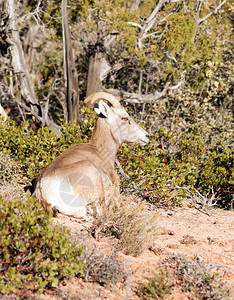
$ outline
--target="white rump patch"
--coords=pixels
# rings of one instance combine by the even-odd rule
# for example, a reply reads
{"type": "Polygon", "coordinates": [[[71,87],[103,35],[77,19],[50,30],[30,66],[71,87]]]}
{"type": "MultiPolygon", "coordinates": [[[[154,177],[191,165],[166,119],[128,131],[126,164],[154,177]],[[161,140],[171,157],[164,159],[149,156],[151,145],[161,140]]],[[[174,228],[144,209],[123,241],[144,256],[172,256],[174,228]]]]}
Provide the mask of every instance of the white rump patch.
{"type": "Polygon", "coordinates": [[[87,216],[86,203],[87,203],[85,199],[81,193],[74,192],[74,189],[67,179],[56,178],[52,178],[46,177],[48,178],[42,178],[41,181],[37,187],[36,194],[37,198],[45,201],[51,205],[51,207],[56,207],[59,211],[61,213],[79,218],[83,218],[87,216]]]}
{"type": "Polygon", "coordinates": [[[63,201],[64,202],[69,206],[76,208],[77,207],[82,207],[86,205],[85,197],[84,197],[83,193],[75,194],[70,183],[66,180],[68,179],[64,179],[61,183],[59,191],[60,196],[63,201]]]}

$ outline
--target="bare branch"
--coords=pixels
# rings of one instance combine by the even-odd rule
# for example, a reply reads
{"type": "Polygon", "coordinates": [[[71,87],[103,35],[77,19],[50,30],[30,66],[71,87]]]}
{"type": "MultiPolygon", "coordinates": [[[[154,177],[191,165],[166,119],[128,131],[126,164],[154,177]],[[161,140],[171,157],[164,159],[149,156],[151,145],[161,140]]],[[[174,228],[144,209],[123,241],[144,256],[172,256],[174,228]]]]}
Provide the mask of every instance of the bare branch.
{"type": "Polygon", "coordinates": [[[170,82],[168,81],[165,85],[164,89],[160,92],[158,91],[154,91],[156,92],[146,95],[142,95],[138,93],[131,93],[114,89],[107,89],[103,88],[104,91],[114,95],[115,96],[116,96],[123,99],[123,101],[130,103],[148,103],[153,102],[159,99],[163,96],[164,96],[167,91],[169,87],[170,82]]]}
{"type": "Polygon", "coordinates": [[[118,159],[115,159],[115,162],[117,166],[119,169],[120,174],[124,177],[131,182],[132,185],[135,191],[138,190],[139,190],[134,181],[130,181],[130,179],[130,178],[124,171],[118,159]]]}
{"type": "MultiPolygon", "coordinates": [[[[166,3],[174,3],[182,1],[183,0],[159,0],[158,4],[157,4],[152,12],[145,22],[143,26],[134,22],[128,22],[128,24],[129,24],[140,29],[140,33],[138,41],[138,45],[139,49],[142,49],[143,45],[143,40],[150,36],[146,33],[151,30],[157,19],[157,14],[166,3]]],[[[173,13],[170,13],[163,19],[159,21],[162,22],[167,18],[173,13]]]]}
{"type": "Polygon", "coordinates": [[[173,184],[175,189],[182,189],[188,192],[191,196],[190,200],[192,200],[195,207],[195,208],[200,210],[200,208],[195,204],[201,205],[200,201],[198,199],[201,199],[202,201],[202,212],[204,212],[209,215],[209,213],[205,209],[216,205],[219,200],[219,198],[216,198],[217,192],[214,192],[214,188],[212,186],[211,191],[211,197],[209,192],[204,196],[197,190],[195,190],[195,193],[199,198],[194,197],[194,195],[190,190],[188,187],[181,187],[175,184],[177,183],[173,182],[175,181],[170,179],[166,181],[169,182],[167,183],[172,182],[173,184]]]}
{"type": "Polygon", "coordinates": [[[179,88],[184,82],[184,80],[181,80],[180,82],[173,86],[169,87],[170,90],[174,90],[179,88]]]}
{"type": "Polygon", "coordinates": [[[49,105],[49,101],[46,102],[45,108],[41,107],[42,111],[42,116],[44,116],[45,117],[41,117],[36,113],[29,108],[31,107],[29,107],[20,101],[16,98],[13,99],[17,102],[17,104],[23,108],[37,119],[37,120],[41,122],[44,127],[45,123],[50,129],[54,131],[55,134],[59,135],[61,134],[60,130],[61,128],[59,125],[55,124],[53,120],[50,119],[48,115],[49,105]]]}
{"type": "Polygon", "coordinates": [[[129,180],[130,179],[129,175],[126,174],[123,169],[118,159],[116,157],[115,162],[116,164],[119,169],[120,172],[122,176],[129,180]]]}
{"type": "Polygon", "coordinates": [[[168,0],[159,0],[158,4],[156,6],[153,11],[148,18],[145,23],[145,25],[143,29],[145,33],[146,32],[149,31],[152,27],[155,21],[155,18],[160,9],[162,8],[167,1],[168,0]]]}
{"type": "Polygon", "coordinates": [[[206,196],[203,196],[199,191],[195,190],[195,192],[203,201],[203,208],[202,206],[203,210],[206,206],[208,207],[215,206],[217,203],[219,199],[220,198],[215,198],[217,193],[213,191],[215,190],[214,189],[212,185],[211,191],[212,193],[210,197],[209,195],[211,194],[207,193],[206,196]]]}
{"type": "Polygon", "coordinates": [[[43,124],[43,120],[42,117],[41,117],[36,113],[30,109],[30,107],[20,101],[18,98],[14,97],[13,98],[16,102],[17,104],[23,108],[32,115],[39,121],[43,124]]]}
{"type": "Polygon", "coordinates": [[[134,0],[132,1],[131,10],[137,9],[139,6],[143,1],[144,0],[134,0]]]}
{"type": "Polygon", "coordinates": [[[104,41],[104,47],[107,49],[109,49],[111,45],[112,45],[116,38],[119,34],[119,32],[118,31],[114,31],[109,34],[107,36],[104,41]]]}
{"type": "MultiPolygon", "coordinates": [[[[159,21],[159,23],[164,23],[162,22],[166,21],[166,19],[168,19],[171,14],[172,16],[173,12],[172,12],[170,13],[164,17],[164,18],[159,21]]],[[[180,1],[181,1],[182,0],[180,0],[180,1]]]]}
{"type": "Polygon", "coordinates": [[[170,86],[170,81],[168,81],[165,85],[164,89],[160,92],[158,91],[154,91],[156,92],[147,95],[143,95],[138,92],[139,93],[131,93],[119,90],[113,89],[107,89],[103,88],[103,91],[110,93],[114,95],[119,98],[120,98],[124,99],[122,100],[129,103],[149,103],[154,102],[158,100],[164,96],[168,90],[174,90],[180,87],[184,82],[182,79],[180,82],[173,86],[170,86]]]}
{"type": "Polygon", "coordinates": [[[131,26],[137,27],[141,29],[142,29],[142,26],[139,24],[134,22],[130,22],[130,21],[126,23],[129,25],[133,25],[131,26]]]}
{"type": "Polygon", "coordinates": [[[29,13],[25,14],[20,18],[19,17],[17,22],[16,20],[16,24],[20,23],[18,22],[23,22],[25,18],[32,17],[40,28],[41,28],[43,32],[44,30],[44,26],[40,25],[40,20],[39,13],[43,12],[42,11],[40,7],[41,5],[41,0],[39,0],[37,6],[35,10],[29,13]]]}
{"type": "Polygon", "coordinates": [[[7,114],[3,107],[2,107],[0,103],[0,122],[3,117],[4,122],[5,120],[6,122],[7,116],[7,114]]]}
{"type": "Polygon", "coordinates": [[[141,30],[140,35],[138,41],[138,46],[140,50],[143,47],[142,40],[146,38],[146,33],[151,29],[154,24],[156,20],[156,16],[159,11],[162,7],[168,0],[159,0],[158,4],[156,6],[153,11],[148,18],[144,23],[144,24],[142,27],[141,25],[134,22],[128,22],[128,24],[135,26],[133,27],[137,27],[141,30]]]}
{"type": "Polygon", "coordinates": [[[199,15],[202,4],[202,2],[200,3],[197,14],[196,21],[196,22],[198,25],[208,19],[211,15],[215,13],[225,4],[226,0],[224,0],[216,7],[215,8],[215,9],[202,18],[199,18],[199,15]]]}

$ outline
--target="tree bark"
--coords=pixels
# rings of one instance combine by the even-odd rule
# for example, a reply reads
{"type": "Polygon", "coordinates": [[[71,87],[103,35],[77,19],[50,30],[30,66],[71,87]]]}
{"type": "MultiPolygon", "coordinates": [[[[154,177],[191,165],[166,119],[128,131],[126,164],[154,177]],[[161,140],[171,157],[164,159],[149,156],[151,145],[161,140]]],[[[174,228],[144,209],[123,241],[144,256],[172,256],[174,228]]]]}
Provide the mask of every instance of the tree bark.
{"type": "Polygon", "coordinates": [[[67,121],[69,122],[72,120],[74,120],[76,124],[80,123],[79,104],[79,100],[78,79],[78,75],[76,70],[71,39],[71,35],[70,30],[68,25],[67,6],[67,0],[62,0],[62,16],[63,34],[63,38],[64,60],[64,76],[66,87],[67,93],[66,91],[67,114],[67,121]]]}
{"type": "Polygon", "coordinates": [[[101,76],[101,74],[102,66],[104,62],[103,53],[97,52],[92,55],[89,60],[88,73],[87,85],[87,89],[86,96],[88,96],[93,93],[102,91],[101,76]]]}
{"type": "Polygon", "coordinates": [[[49,103],[46,103],[46,107],[44,108],[40,105],[31,82],[29,73],[25,59],[22,45],[20,39],[17,23],[16,9],[18,8],[15,0],[6,0],[6,7],[9,18],[9,33],[7,42],[10,44],[9,48],[11,56],[11,63],[15,74],[19,80],[20,84],[20,91],[22,96],[24,100],[27,105],[24,104],[17,100],[18,104],[25,108],[29,112],[34,116],[41,122],[43,126],[46,125],[51,129],[57,134],[60,134],[60,127],[51,120],[48,115],[48,109],[49,103]]]}
{"type": "Polygon", "coordinates": [[[33,89],[30,79],[29,73],[27,68],[23,50],[20,39],[19,32],[17,26],[17,21],[15,13],[16,7],[14,0],[7,0],[8,7],[9,21],[9,28],[11,33],[11,37],[7,38],[10,45],[11,59],[12,65],[14,69],[14,73],[19,75],[21,91],[22,96],[27,102],[31,104],[31,108],[36,114],[38,111],[36,105],[38,105],[38,101],[33,89]]]}

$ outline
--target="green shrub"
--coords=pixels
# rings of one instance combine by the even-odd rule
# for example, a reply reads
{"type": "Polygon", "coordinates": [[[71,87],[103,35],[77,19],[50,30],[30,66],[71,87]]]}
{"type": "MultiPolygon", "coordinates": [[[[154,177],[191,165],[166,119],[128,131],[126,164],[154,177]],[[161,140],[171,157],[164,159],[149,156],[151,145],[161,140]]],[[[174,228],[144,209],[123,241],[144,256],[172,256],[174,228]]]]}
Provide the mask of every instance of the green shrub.
{"type": "MultiPolygon", "coordinates": [[[[150,143],[143,147],[124,144],[120,147],[118,154],[118,158],[124,170],[130,178],[130,182],[134,182],[138,193],[145,199],[158,206],[167,206],[180,205],[183,199],[188,197],[188,188],[190,197],[196,189],[203,195],[208,194],[212,188],[221,205],[226,208],[231,208],[233,180],[231,176],[233,157],[233,151],[219,149],[218,153],[212,150],[207,150],[205,145],[199,133],[198,129],[178,134],[174,131],[161,127],[159,127],[151,137],[150,143]]],[[[36,132],[30,129],[28,123],[23,123],[18,127],[14,126],[14,122],[9,121],[5,124],[0,124],[0,151],[13,155],[15,160],[21,165],[25,175],[31,180],[38,176],[43,169],[49,164],[49,162],[75,143],[79,143],[86,142],[91,134],[94,124],[95,119],[91,109],[83,109],[86,118],[81,125],[61,123],[63,135],[57,136],[46,127],[40,129],[36,132]]],[[[121,186],[125,191],[134,190],[126,179],[121,176],[121,186]]]]}
{"type": "Polygon", "coordinates": [[[42,292],[45,287],[56,286],[59,280],[66,277],[74,276],[82,272],[82,264],[79,259],[83,249],[74,243],[70,242],[67,230],[52,226],[51,222],[52,218],[44,212],[39,203],[33,198],[29,198],[26,202],[16,200],[6,201],[0,198],[0,294],[18,293],[27,291],[33,291],[42,292]]]}
{"type": "Polygon", "coordinates": [[[84,109],[85,116],[89,116],[89,120],[85,119],[82,125],[75,125],[72,121],[69,125],[61,121],[62,133],[60,136],[55,135],[49,128],[45,127],[41,128],[36,132],[29,128],[29,123],[21,123],[21,125],[16,127],[14,122],[9,120],[4,124],[0,124],[0,150],[4,153],[12,154],[16,160],[18,160],[23,167],[25,173],[29,179],[33,179],[38,176],[43,169],[56,157],[74,143],[86,142],[94,126],[94,122],[95,120],[92,114],[92,109],[84,109]]]}
{"type": "Polygon", "coordinates": [[[140,296],[140,299],[154,299],[165,298],[163,297],[170,293],[171,288],[171,284],[168,273],[166,270],[160,269],[159,272],[155,273],[149,278],[147,278],[146,282],[141,286],[137,292],[138,296],[140,296]]]}
{"type": "MultiPolygon", "coordinates": [[[[216,195],[221,198],[220,204],[225,207],[230,208],[231,204],[231,196],[233,183],[232,170],[234,154],[232,150],[227,150],[222,154],[217,154],[214,152],[207,152],[203,142],[197,133],[192,132],[184,133],[178,137],[171,131],[163,128],[159,128],[148,145],[143,147],[137,146],[122,145],[118,153],[118,158],[122,165],[124,170],[130,177],[130,182],[134,182],[138,189],[138,191],[144,198],[157,205],[169,206],[181,203],[182,199],[192,195],[196,189],[203,194],[208,194],[213,186],[216,195]]],[[[129,186],[129,181],[127,184],[125,178],[121,178],[121,182],[122,186],[129,186]]]]}
{"type": "Polygon", "coordinates": [[[233,172],[234,160],[234,151],[227,149],[223,154],[219,154],[214,151],[213,152],[209,152],[208,156],[203,165],[200,179],[201,179],[199,184],[203,189],[204,191],[208,193],[212,187],[217,194],[221,198],[222,202],[221,203],[222,207],[230,209],[231,205],[234,182],[233,172]]]}
{"type": "Polygon", "coordinates": [[[134,149],[130,153],[128,145],[123,145],[119,152],[119,159],[122,163],[125,171],[128,174],[138,187],[142,195],[151,202],[158,205],[162,204],[168,206],[176,204],[180,204],[182,199],[185,195],[185,190],[177,190],[168,183],[172,181],[178,186],[184,186],[193,189],[196,184],[199,177],[200,166],[204,158],[203,146],[202,142],[198,136],[192,133],[184,134],[178,138],[170,131],[160,127],[158,131],[151,139],[150,144],[144,147],[130,146],[134,149]]]}

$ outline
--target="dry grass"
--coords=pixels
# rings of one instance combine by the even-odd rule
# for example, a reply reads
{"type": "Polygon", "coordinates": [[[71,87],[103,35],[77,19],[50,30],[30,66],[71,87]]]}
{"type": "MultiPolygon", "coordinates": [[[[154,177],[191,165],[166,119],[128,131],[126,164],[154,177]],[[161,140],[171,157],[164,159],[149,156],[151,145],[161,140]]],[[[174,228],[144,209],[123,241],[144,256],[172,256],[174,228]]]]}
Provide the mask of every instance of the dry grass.
{"type": "Polygon", "coordinates": [[[155,299],[162,299],[172,291],[173,287],[176,287],[180,289],[182,293],[187,295],[189,299],[200,300],[207,300],[211,299],[220,300],[231,300],[230,292],[220,273],[213,272],[211,266],[206,266],[196,257],[192,260],[182,255],[173,255],[175,256],[170,256],[166,259],[162,260],[160,267],[154,271],[150,277],[146,278],[145,282],[139,285],[135,292],[142,299],[148,300],[155,299]]]}
{"type": "Polygon", "coordinates": [[[201,262],[198,256],[194,258],[194,260],[189,259],[185,256],[181,255],[173,256],[163,262],[172,273],[177,283],[181,288],[183,292],[189,292],[193,295],[193,299],[202,300],[214,299],[219,300],[230,299],[230,292],[226,284],[223,280],[219,273],[212,271],[212,267],[206,266],[201,262]]]}
{"type": "Polygon", "coordinates": [[[8,154],[4,154],[0,151],[0,196],[2,197],[6,200],[15,198],[23,200],[23,199],[26,200],[26,196],[24,191],[24,187],[27,183],[27,179],[23,176],[22,171],[18,163],[14,161],[12,157],[8,154]]]}
{"type": "Polygon", "coordinates": [[[120,204],[110,203],[105,209],[103,213],[95,222],[93,228],[93,232],[95,237],[97,238],[101,235],[113,236],[118,239],[116,250],[121,251],[128,255],[138,256],[147,248],[149,247],[153,240],[156,235],[157,229],[157,213],[154,211],[150,211],[145,203],[140,201],[138,202],[133,201],[133,199],[129,197],[125,197],[120,204]]]}
{"type": "Polygon", "coordinates": [[[86,281],[99,283],[101,285],[107,285],[119,283],[119,282],[124,283],[129,275],[129,272],[119,257],[115,252],[109,255],[102,253],[97,249],[93,248],[86,248],[81,258],[82,263],[83,261],[83,276],[86,281]]]}

